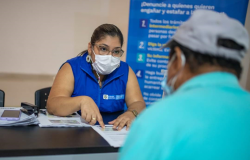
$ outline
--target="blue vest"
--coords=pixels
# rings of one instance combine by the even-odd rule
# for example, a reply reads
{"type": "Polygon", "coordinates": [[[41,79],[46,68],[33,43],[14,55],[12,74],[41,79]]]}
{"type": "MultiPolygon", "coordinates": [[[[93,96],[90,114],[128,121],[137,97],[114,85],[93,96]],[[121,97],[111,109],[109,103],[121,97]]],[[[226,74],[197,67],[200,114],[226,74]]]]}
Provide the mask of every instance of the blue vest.
{"type": "Polygon", "coordinates": [[[92,71],[91,63],[88,63],[86,60],[88,53],[86,53],[82,56],[78,56],[74,58],[65,61],[71,65],[71,66],[74,77],[74,90],[71,97],[82,96],[88,96],[92,98],[98,107],[101,112],[114,112],[124,110],[125,98],[126,88],[128,77],[129,67],[127,63],[121,61],[120,66],[111,73],[104,78],[101,89],[97,80],[92,71]]]}

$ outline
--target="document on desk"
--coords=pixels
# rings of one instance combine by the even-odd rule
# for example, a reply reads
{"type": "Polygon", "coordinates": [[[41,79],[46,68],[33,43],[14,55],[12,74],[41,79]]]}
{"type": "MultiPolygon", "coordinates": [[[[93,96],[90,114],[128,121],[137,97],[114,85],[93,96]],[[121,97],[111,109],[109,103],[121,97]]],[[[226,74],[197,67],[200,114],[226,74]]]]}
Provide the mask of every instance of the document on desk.
{"type": "Polygon", "coordinates": [[[46,114],[47,115],[39,113],[38,119],[40,123],[39,126],[42,127],[88,127],[90,126],[86,121],[82,119],[80,115],[76,113],[73,115],[68,116],[64,117],[55,116],[50,114],[47,111],[46,114]]]}
{"type": "Polygon", "coordinates": [[[94,126],[91,127],[104,138],[111,146],[116,147],[121,147],[123,144],[128,133],[125,126],[122,130],[119,131],[115,129],[112,128],[112,125],[106,125],[104,129],[102,128],[98,125],[94,126]]]}
{"type": "MultiPolygon", "coordinates": [[[[39,124],[39,122],[34,114],[33,114],[29,116],[21,112],[20,119],[16,121],[0,120],[0,126],[20,126],[35,125],[39,124]]],[[[0,114],[1,116],[4,111],[5,110],[19,110],[22,108],[20,107],[0,107],[0,114]]]]}

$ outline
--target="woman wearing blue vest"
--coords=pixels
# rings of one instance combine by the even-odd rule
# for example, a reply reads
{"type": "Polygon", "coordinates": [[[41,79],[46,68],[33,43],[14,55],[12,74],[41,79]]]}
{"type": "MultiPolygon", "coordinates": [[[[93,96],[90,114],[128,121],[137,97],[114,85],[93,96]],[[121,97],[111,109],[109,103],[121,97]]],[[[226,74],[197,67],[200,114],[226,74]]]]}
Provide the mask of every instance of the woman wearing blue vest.
{"type": "Polygon", "coordinates": [[[77,57],[67,60],[62,66],[55,78],[47,103],[47,111],[55,115],[62,116],[69,115],[77,111],[81,111],[81,115],[89,124],[93,125],[98,121],[100,125],[104,128],[104,124],[100,112],[115,112],[124,110],[124,104],[126,103],[128,110],[121,115],[116,119],[110,122],[114,128],[122,129],[126,125],[128,130],[131,123],[136,116],[146,107],[135,75],[132,69],[128,65],[128,64],[119,60],[123,53],[122,47],[123,43],[123,36],[119,28],[111,24],[104,24],[95,29],[95,30],[88,45],[88,49],[79,54],[77,57]]]}

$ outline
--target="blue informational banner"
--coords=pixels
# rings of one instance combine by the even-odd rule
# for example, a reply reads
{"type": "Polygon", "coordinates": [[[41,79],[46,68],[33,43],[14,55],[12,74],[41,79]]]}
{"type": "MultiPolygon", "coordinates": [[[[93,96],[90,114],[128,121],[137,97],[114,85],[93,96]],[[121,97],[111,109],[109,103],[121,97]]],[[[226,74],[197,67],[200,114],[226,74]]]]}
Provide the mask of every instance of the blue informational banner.
{"type": "Polygon", "coordinates": [[[130,5],[129,28],[126,63],[127,62],[136,74],[143,96],[147,106],[157,100],[162,98],[162,93],[161,82],[167,66],[168,60],[169,49],[158,50],[159,48],[173,36],[177,28],[192,15],[193,11],[197,9],[203,9],[214,10],[220,12],[238,20],[243,24],[245,23],[246,11],[247,13],[248,0],[188,0],[190,1],[182,0],[131,0],[130,5]]]}

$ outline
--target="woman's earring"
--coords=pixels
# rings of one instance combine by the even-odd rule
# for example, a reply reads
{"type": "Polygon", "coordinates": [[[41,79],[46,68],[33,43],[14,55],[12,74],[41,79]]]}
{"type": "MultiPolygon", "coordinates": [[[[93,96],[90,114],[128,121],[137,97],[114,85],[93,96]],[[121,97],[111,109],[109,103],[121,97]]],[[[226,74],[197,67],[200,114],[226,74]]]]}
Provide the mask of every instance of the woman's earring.
{"type": "Polygon", "coordinates": [[[89,55],[87,55],[86,60],[89,64],[91,61],[91,56],[89,55]]]}

